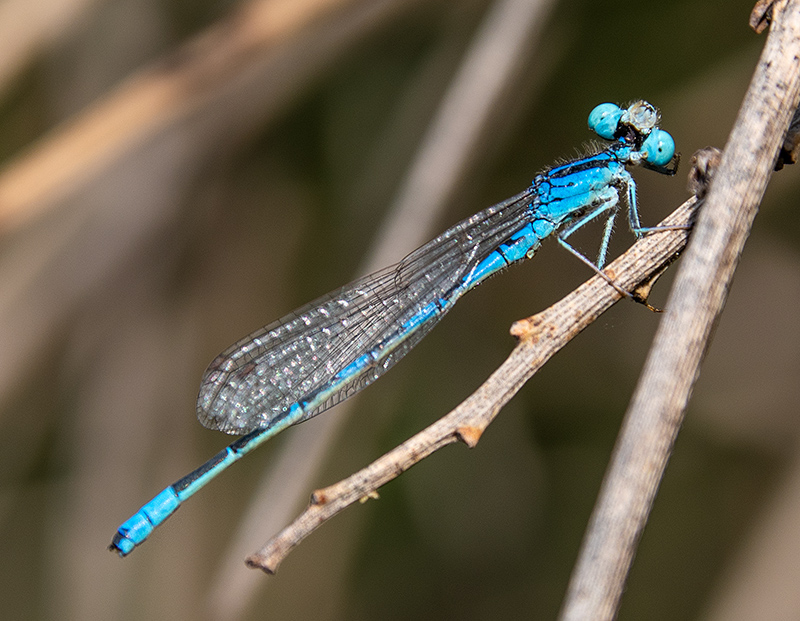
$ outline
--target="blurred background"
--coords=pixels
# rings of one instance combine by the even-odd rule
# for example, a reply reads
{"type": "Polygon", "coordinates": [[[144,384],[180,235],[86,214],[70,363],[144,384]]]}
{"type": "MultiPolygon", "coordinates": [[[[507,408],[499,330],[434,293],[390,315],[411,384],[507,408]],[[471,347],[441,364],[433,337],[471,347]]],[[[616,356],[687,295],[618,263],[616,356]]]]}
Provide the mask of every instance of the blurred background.
{"type": "MultiPolygon", "coordinates": [[[[754,0],[624,2],[504,0],[1,0],[0,7],[0,610],[6,619],[553,619],[558,611],[618,428],[659,319],[639,305],[621,302],[553,359],[502,412],[475,450],[449,446],[381,490],[381,499],[351,508],[318,530],[288,557],[274,578],[246,568],[242,561],[302,509],[312,490],[346,477],[443,415],[469,395],[514,347],[509,325],[552,304],[591,274],[552,242],[531,261],[479,287],[391,372],[350,402],[272,440],[202,491],[124,561],[105,550],[116,528],[144,502],[223,448],[232,439],[198,425],[193,412],[200,378],[210,360],[238,338],[370,269],[390,263],[464,217],[523,190],[539,169],[582,152],[591,138],[585,118],[596,103],[646,99],[657,105],[685,160],[675,179],[635,170],[643,223],[654,224],[684,200],[689,157],[700,146],[723,146],[764,43],[746,24],[754,0]]],[[[789,166],[773,178],[718,328],[630,577],[619,619],[743,619],[800,617],[800,461],[797,456],[800,353],[800,219],[795,212],[800,170],[789,166]]],[[[650,298],[657,307],[667,299],[669,273],[650,298]]],[[[632,242],[621,224],[613,246],[617,253],[632,242]]],[[[577,242],[591,254],[599,231],[590,231],[577,242]]]]}

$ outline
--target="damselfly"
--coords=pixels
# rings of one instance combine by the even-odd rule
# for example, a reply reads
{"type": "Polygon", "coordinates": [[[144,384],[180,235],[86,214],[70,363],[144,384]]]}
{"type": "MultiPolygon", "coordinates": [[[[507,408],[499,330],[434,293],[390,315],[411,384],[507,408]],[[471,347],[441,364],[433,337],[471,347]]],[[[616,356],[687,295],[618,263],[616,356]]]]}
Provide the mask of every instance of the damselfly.
{"type": "Polygon", "coordinates": [[[562,246],[599,272],[605,263],[613,224],[623,202],[627,204],[629,226],[637,238],[650,230],[640,226],[635,183],[626,166],[638,164],[662,174],[674,174],[677,164],[672,136],[658,128],[659,115],[653,106],[641,100],[623,109],[611,103],[598,105],[589,115],[589,128],[611,143],[595,152],[540,172],[526,191],[486,209],[461,222],[407,256],[400,263],[354,281],[238,341],[215,359],[203,376],[197,403],[197,416],[203,425],[232,434],[245,434],[193,472],[166,488],[117,529],[110,548],[125,557],[187,499],[222,471],[281,430],[309,419],[359,391],[382,375],[426,335],[462,295],[492,275],[514,263],[531,258],[544,239],[554,235],[562,246]],[[605,225],[597,260],[591,261],[569,244],[568,238],[587,223],[605,217],[605,225]]]}

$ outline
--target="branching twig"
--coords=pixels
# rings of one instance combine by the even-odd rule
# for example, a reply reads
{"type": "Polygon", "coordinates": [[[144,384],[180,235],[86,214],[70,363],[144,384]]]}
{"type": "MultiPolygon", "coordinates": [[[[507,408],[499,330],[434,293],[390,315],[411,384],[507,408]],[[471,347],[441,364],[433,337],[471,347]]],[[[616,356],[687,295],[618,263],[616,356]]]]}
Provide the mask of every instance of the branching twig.
{"type": "Polygon", "coordinates": [[[635,550],[661,479],[714,326],[726,300],[733,274],[774,165],[800,94],[800,0],[784,0],[773,4],[770,34],[698,220],[696,232],[679,271],[655,340],[630,406],[571,581],[561,618],[571,620],[603,620],[615,617],[635,550]]]}
{"type": "MultiPolygon", "coordinates": [[[[313,493],[311,503],[299,517],[247,560],[249,566],[273,573],[289,552],[322,523],[358,500],[372,496],[378,488],[440,448],[460,440],[472,447],[476,445],[482,433],[503,407],[532,375],[555,353],[620,299],[620,294],[599,276],[595,276],[555,305],[532,317],[515,323],[511,332],[521,340],[509,357],[476,392],[454,410],[426,429],[352,476],[336,484],[313,493]]],[[[606,269],[606,273],[627,291],[649,286],[684,247],[688,236],[688,229],[660,232],[641,240],[606,269]]],[[[661,226],[689,226],[696,200],[690,199],[662,222],[661,226]]]]}

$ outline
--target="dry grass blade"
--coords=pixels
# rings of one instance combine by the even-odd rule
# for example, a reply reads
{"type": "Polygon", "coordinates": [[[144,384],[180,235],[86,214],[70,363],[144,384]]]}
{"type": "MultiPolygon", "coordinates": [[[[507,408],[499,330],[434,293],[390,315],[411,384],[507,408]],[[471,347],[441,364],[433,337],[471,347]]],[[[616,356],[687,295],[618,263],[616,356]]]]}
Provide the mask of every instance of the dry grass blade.
{"type": "MultiPolygon", "coordinates": [[[[160,62],[133,75],[108,96],[46,138],[24,156],[12,163],[0,176],[0,233],[20,225],[55,204],[66,195],[101,175],[104,168],[153,136],[188,120],[202,110],[209,112],[212,103],[244,88],[257,91],[251,103],[264,105],[264,99],[281,99],[280,93],[270,93],[270,82],[259,76],[265,65],[321,20],[331,18],[333,13],[365,3],[361,0],[289,0],[271,1],[257,0],[243,5],[229,18],[200,34],[160,62]]],[[[371,9],[379,12],[382,7],[378,4],[371,9]]],[[[317,56],[317,66],[322,64],[322,58],[317,56]]]]}

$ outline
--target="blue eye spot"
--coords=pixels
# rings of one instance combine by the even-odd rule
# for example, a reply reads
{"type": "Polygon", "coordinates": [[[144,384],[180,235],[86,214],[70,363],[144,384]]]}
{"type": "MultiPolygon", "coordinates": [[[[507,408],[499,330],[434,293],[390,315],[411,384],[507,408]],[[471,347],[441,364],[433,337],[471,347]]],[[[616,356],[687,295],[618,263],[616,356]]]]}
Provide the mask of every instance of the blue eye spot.
{"type": "Polygon", "coordinates": [[[624,112],[616,104],[610,103],[604,103],[595,107],[591,112],[588,119],[589,128],[603,138],[609,140],[613,139],[614,135],[618,128],[619,122],[624,112]]]}
{"type": "Polygon", "coordinates": [[[657,166],[666,166],[672,159],[675,152],[675,145],[672,136],[666,131],[659,129],[654,129],[644,142],[642,146],[641,151],[646,161],[657,166]]]}

